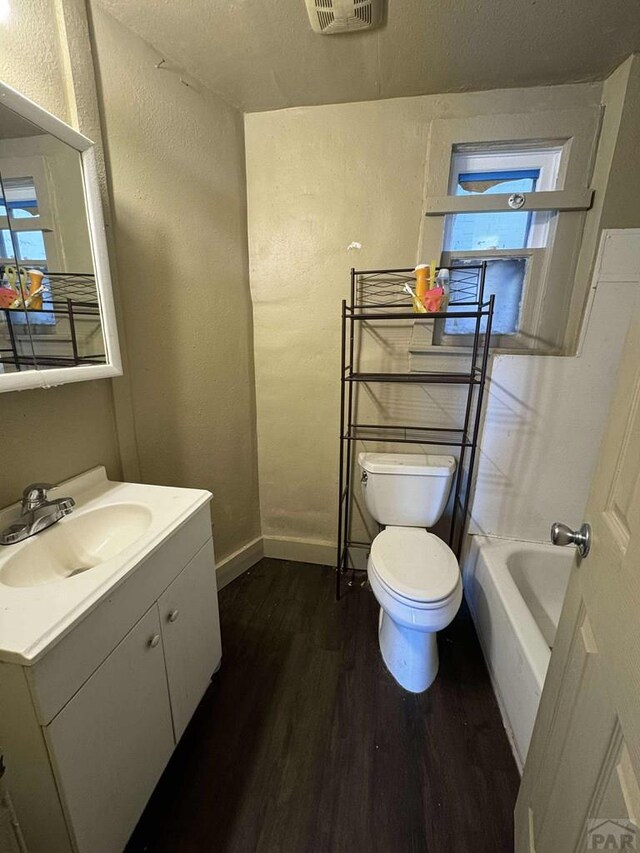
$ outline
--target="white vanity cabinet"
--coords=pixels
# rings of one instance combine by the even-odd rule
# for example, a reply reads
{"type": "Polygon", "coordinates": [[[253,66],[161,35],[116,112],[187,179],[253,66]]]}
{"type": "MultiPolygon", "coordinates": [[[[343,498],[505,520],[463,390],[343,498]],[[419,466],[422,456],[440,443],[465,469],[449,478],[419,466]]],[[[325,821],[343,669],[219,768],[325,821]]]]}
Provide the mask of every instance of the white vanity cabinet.
{"type": "Polygon", "coordinates": [[[214,558],[209,512],[206,505],[170,536],[116,588],[31,667],[0,662],[0,747],[11,770],[13,799],[29,853],[121,853],[177,743],[222,659],[214,558]]]}
{"type": "Polygon", "coordinates": [[[86,683],[45,729],[45,737],[78,849],[95,853],[109,853],[122,850],[174,748],[174,742],[157,608],[155,604],[127,635],[86,683]]]}
{"type": "Polygon", "coordinates": [[[174,731],[176,743],[180,738],[211,680],[212,664],[219,664],[221,653],[216,581],[211,571],[213,551],[210,545],[201,550],[158,600],[158,605],[174,731]],[[214,656],[204,650],[216,651],[214,656]]]}

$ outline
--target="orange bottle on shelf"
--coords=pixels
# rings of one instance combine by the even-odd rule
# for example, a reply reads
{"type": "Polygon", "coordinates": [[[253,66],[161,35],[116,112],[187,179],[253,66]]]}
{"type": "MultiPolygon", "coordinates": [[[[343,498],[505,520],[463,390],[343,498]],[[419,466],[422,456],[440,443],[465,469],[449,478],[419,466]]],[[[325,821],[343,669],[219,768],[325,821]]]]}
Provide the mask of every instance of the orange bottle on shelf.
{"type": "Polygon", "coordinates": [[[430,286],[430,269],[428,264],[419,264],[415,269],[416,283],[415,296],[422,302],[426,293],[430,286]]]}
{"type": "Polygon", "coordinates": [[[29,281],[29,286],[28,307],[34,310],[42,310],[43,302],[43,289],[42,282],[45,275],[39,270],[31,269],[28,271],[29,281]]]}

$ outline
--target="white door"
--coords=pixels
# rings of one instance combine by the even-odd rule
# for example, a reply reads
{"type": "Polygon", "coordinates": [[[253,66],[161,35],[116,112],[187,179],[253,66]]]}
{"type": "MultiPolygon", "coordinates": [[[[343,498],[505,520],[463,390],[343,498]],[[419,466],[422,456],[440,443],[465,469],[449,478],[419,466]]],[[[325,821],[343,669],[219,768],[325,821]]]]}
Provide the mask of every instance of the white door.
{"type": "Polygon", "coordinates": [[[158,614],[155,604],[127,635],[98,669],[45,729],[45,736],[79,853],[121,853],[145,806],[174,748],[174,743],[158,614]]]}
{"type": "MultiPolygon", "coordinates": [[[[640,850],[640,750],[640,311],[635,312],[622,358],[619,379],[584,519],[592,528],[593,541],[589,555],[574,566],[516,806],[516,853],[575,853],[587,850],[640,850]]],[[[584,407],[599,403],[590,399],[588,385],[584,394],[584,407]]]]}
{"type": "Polygon", "coordinates": [[[158,601],[161,623],[176,743],[181,736],[210,682],[211,678],[221,659],[221,642],[213,545],[211,539],[197,554],[168,588],[158,601]]]}

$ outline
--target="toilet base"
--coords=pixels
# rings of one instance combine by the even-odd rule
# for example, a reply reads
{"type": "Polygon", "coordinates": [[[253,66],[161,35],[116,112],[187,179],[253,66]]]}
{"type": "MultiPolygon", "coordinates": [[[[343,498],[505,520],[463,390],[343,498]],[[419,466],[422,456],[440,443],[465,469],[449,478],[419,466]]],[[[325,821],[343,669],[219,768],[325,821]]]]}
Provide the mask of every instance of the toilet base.
{"type": "Polygon", "coordinates": [[[420,693],[426,690],[434,681],[438,672],[439,662],[436,633],[405,627],[393,621],[383,608],[380,609],[378,636],[381,653],[388,670],[401,687],[410,692],[420,693]]]}

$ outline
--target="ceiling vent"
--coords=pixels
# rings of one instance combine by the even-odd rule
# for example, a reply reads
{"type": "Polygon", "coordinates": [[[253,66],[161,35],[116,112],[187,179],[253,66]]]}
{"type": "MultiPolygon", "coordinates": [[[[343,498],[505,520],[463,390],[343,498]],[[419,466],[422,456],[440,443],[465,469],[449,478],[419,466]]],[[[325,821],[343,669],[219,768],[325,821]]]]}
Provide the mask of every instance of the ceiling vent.
{"type": "Polygon", "coordinates": [[[382,20],[383,4],[384,0],[305,0],[309,17],[313,30],[318,33],[328,35],[370,29],[380,24],[382,20]]]}

